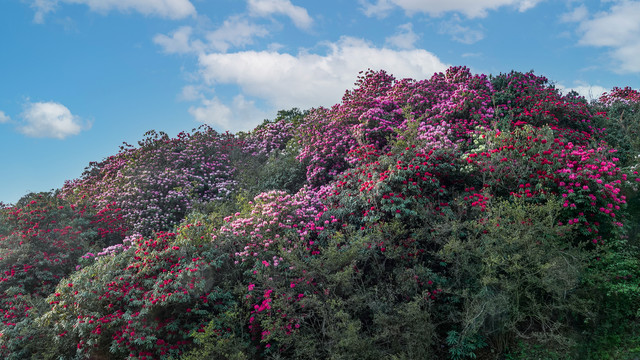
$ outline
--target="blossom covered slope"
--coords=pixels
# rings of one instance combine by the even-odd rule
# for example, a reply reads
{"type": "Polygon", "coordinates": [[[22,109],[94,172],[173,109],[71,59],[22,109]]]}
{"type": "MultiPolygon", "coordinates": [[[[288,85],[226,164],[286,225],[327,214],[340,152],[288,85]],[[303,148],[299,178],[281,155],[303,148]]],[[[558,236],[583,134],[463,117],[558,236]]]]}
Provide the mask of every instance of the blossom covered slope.
{"type": "Polygon", "coordinates": [[[597,358],[631,356],[637,352],[640,302],[637,187],[640,144],[633,136],[640,123],[638,91],[616,88],[591,105],[574,93],[563,95],[542,76],[516,72],[494,76],[475,74],[465,67],[453,67],[426,80],[398,79],[383,71],[365,71],[340,103],[328,108],[283,111],[250,133],[220,134],[207,127],[173,137],[152,132],[136,147],[125,144],[119,153],[89,167],[85,173],[45,199],[59,205],[58,221],[30,211],[27,221],[21,216],[42,200],[3,207],[0,239],[5,277],[0,352],[9,358],[249,359],[290,358],[471,358],[484,356],[597,358]],[[33,267],[52,275],[39,282],[25,275],[33,267]],[[64,219],[64,229],[51,225],[64,219]]]}

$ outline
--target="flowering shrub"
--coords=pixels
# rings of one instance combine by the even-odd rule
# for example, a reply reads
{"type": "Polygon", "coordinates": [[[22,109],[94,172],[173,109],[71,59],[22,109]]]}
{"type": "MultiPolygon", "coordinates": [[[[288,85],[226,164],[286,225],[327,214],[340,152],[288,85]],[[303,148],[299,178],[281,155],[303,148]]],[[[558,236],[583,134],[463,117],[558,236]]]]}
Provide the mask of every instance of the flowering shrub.
{"type": "MultiPolygon", "coordinates": [[[[328,227],[318,233],[317,256],[323,256],[332,233],[327,229],[355,228],[361,231],[374,231],[397,218],[410,229],[439,228],[445,223],[457,221],[485,224],[495,202],[501,199],[520,199],[540,210],[550,199],[561,198],[556,227],[570,226],[575,232],[558,231],[559,247],[571,246],[580,260],[572,266],[582,269],[583,273],[573,278],[573,285],[582,276],[598,277],[605,272],[614,271],[624,278],[634,262],[626,257],[627,268],[614,270],[612,263],[592,272],[587,272],[587,261],[619,243],[625,221],[626,196],[623,190],[624,183],[638,179],[637,173],[621,170],[614,149],[605,144],[592,145],[597,141],[608,139],[603,117],[583,100],[570,95],[563,96],[542,77],[514,72],[494,77],[472,76],[465,68],[452,68],[445,74],[436,74],[431,79],[419,82],[403,80],[399,82],[383,73],[369,73],[355,91],[357,102],[348,92],[341,104],[329,109],[320,109],[307,118],[310,122],[300,136],[303,147],[300,158],[309,160],[307,176],[312,185],[327,183],[329,191],[324,201],[328,208],[323,215],[328,227]],[[385,126],[367,132],[375,121],[385,126]],[[333,137],[321,138],[321,131],[329,131],[333,137]],[[367,79],[376,84],[377,76],[381,78],[378,85],[367,85],[367,79]],[[576,249],[585,247],[591,256],[576,249]],[[370,98],[362,96],[369,91],[370,98]],[[384,136],[375,138],[380,131],[384,136]]],[[[437,266],[444,259],[426,255],[447,243],[446,234],[414,237],[413,244],[394,244],[387,239],[367,242],[386,258],[390,248],[404,249],[395,261],[404,263],[413,257],[446,280],[448,271],[437,266]]],[[[524,316],[551,325],[557,318],[543,318],[533,306],[517,310],[524,316]]],[[[550,306],[564,307],[564,299],[556,299],[550,306]]],[[[457,297],[455,288],[452,283],[446,294],[457,297]]],[[[448,312],[469,311],[447,307],[448,312]]],[[[556,339],[562,339],[557,327],[556,339]]],[[[571,304],[579,307],[581,299],[571,304]]],[[[594,315],[582,311],[582,316],[594,315]]]]}
{"type": "Polygon", "coordinates": [[[596,140],[605,130],[594,125],[594,117],[586,102],[571,95],[562,96],[559,91],[549,84],[547,78],[528,73],[511,72],[510,74],[501,74],[491,79],[493,90],[492,100],[495,108],[495,118],[499,125],[500,130],[504,131],[527,124],[536,127],[547,125],[557,134],[578,145],[584,145],[595,136],[596,140]]]}
{"type": "Polygon", "coordinates": [[[618,211],[626,206],[626,196],[621,193],[622,182],[627,180],[627,175],[621,172],[611,151],[605,146],[594,148],[575,145],[561,137],[554,137],[553,132],[550,128],[535,129],[528,125],[511,132],[490,131],[479,136],[476,141],[477,147],[463,156],[468,164],[464,171],[477,171],[481,177],[483,186],[495,189],[496,195],[504,195],[508,194],[528,199],[534,202],[544,201],[548,195],[557,195],[561,197],[564,209],[562,221],[582,224],[581,232],[594,243],[602,242],[601,229],[606,229],[606,236],[610,236],[617,232],[613,229],[623,226],[618,211]]]}
{"type": "Polygon", "coordinates": [[[85,251],[93,246],[101,246],[100,235],[105,229],[101,227],[105,219],[99,216],[85,216],[85,210],[78,210],[52,194],[42,193],[24,197],[18,205],[25,204],[20,207],[10,207],[3,209],[2,225],[6,230],[0,234],[1,257],[3,275],[0,282],[5,290],[0,293],[6,297],[9,287],[36,296],[47,296],[58,281],[72,271],[75,267],[77,258],[85,251]]]}
{"type": "Polygon", "coordinates": [[[6,354],[9,347],[13,347],[11,351],[17,355],[28,356],[28,344],[39,340],[42,334],[26,330],[35,316],[44,309],[44,300],[53,290],[61,280],[73,272],[76,268],[78,258],[85,252],[105,245],[104,233],[117,233],[121,229],[112,211],[108,218],[102,214],[89,215],[85,209],[79,209],[60,199],[53,193],[41,193],[24,196],[14,207],[6,207],[0,210],[0,306],[2,342],[0,340],[0,353],[6,354]]]}
{"type": "MultiPolygon", "coordinates": [[[[216,246],[233,246],[234,263],[243,273],[243,288],[237,288],[236,293],[243,305],[232,313],[214,317],[201,337],[204,346],[191,356],[223,356],[222,349],[230,353],[249,355],[257,351],[267,356],[276,355],[300,358],[321,358],[336,352],[356,355],[372,337],[377,337],[382,341],[393,341],[396,351],[401,352],[413,338],[408,336],[399,342],[389,330],[389,326],[398,329],[406,324],[410,317],[429,318],[429,313],[422,312],[439,291],[431,271],[413,255],[406,258],[406,264],[415,267],[410,270],[400,267],[393,270],[380,265],[386,258],[399,260],[407,250],[416,247],[415,240],[408,238],[393,226],[383,226],[377,229],[379,238],[373,245],[362,230],[352,234],[353,224],[346,230],[332,213],[323,213],[319,194],[305,188],[295,195],[274,191],[258,195],[246,210],[227,217],[224,224],[213,231],[212,243],[216,246]],[[334,313],[340,307],[346,316],[355,310],[349,299],[352,295],[368,299],[371,287],[379,280],[388,277],[387,271],[392,271],[393,285],[389,285],[389,299],[381,299],[377,306],[364,306],[362,310],[373,316],[378,306],[396,307],[365,333],[352,332],[349,345],[331,344],[343,337],[346,324],[340,324],[334,313]],[[235,328],[232,334],[220,332],[220,323],[228,323],[229,316],[244,324],[244,329],[235,328]],[[326,323],[330,328],[320,329],[319,323],[326,323]],[[319,341],[312,348],[307,341],[319,341]],[[229,340],[237,345],[229,350],[229,340]],[[316,338],[320,332],[327,339],[316,338]],[[409,300],[397,302],[396,297],[409,300]],[[384,238],[389,249],[386,253],[384,238]],[[372,267],[371,261],[379,265],[372,267]]],[[[433,336],[428,325],[415,323],[415,332],[426,335],[423,339],[433,336]]],[[[424,344],[412,348],[412,354],[419,356],[430,353],[429,347],[424,344]]],[[[385,348],[367,349],[368,354],[383,354],[385,348]]],[[[360,321],[356,318],[350,318],[353,325],[360,321]]]]}
{"type": "Polygon", "coordinates": [[[435,133],[428,135],[428,131],[445,131],[454,134],[454,142],[462,142],[475,127],[488,126],[493,109],[489,107],[491,85],[485,76],[475,76],[465,67],[453,67],[444,74],[435,74],[430,80],[416,81],[408,79],[397,81],[385,72],[368,72],[358,80],[356,89],[347,92],[343,98],[343,102],[329,109],[314,109],[300,128],[299,136],[302,149],[298,158],[302,160],[308,160],[307,177],[310,184],[315,186],[325,184],[349,166],[346,156],[348,152],[361,145],[370,145],[379,150],[385,150],[389,137],[395,137],[398,131],[407,127],[407,123],[417,119],[425,130],[424,137],[442,136],[435,133]]]}
{"type": "Polygon", "coordinates": [[[251,197],[263,192],[273,190],[285,190],[292,194],[298,191],[306,181],[304,164],[297,161],[296,157],[299,152],[294,136],[296,132],[296,128],[307,112],[303,112],[296,108],[287,111],[281,110],[272,122],[266,121],[244,137],[241,133],[242,146],[236,153],[233,164],[238,171],[238,185],[251,197]]]}
{"type": "Polygon", "coordinates": [[[383,71],[369,71],[360,75],[355,88],[346,92],[340,104],[303,113],[292,108],[248,133],[218,134],[207,127],[175,138],[152,132],[136,147],[124,145],[119,153],[89,167],[81,178],[66,184],[60,197],[46,200],[55,205],[42,212],[28,201],[0,210],[6,220],[0,221],[0,265],[5,266],[1,309],[6,319],[0,330],[0,352],[8,357],[149,359],[254,358],[427,358],[514,357],[513,348],[543,347],[576,358],[624,358],[636,346],[631,334],[640,327],[639,237],[638,171],[637,114],[637,91],[617,88],[592,105],[573,93],[562,96],[543,76],[516,72],[494,76],[475,75],[467,67],[453,67],[424,80],[398,79],[383,71]],[[36,341],[51,345],[45,351],[32,345],[36,341]]]}
{"type": "Polygon", "coordinates": [[[222,312],[235,302],[228,292],[218,287],[217,273],[226,264],[225,256],[211,248],[178,241],[172,233],[161,233],[156,238],[146,239],[141,237],[132,241],[132,247],[114,256],[102,257],[96,263],[77,272],[60,284],[47,300],[52,308],[38,319],[38,326],[46,327],[53,336],[53,341],[63,354],[86,358],[115,357],[119,358],[146,359],[167,358],[181,354],[192,342],[190,335],[193,331],[202,331],[210,314],[222,312]]]}
{"type": "Polygon", "coordinates": [[[283,150],[288,142],[293,138],[295,125],[299,120],[305,116],[305,113],[296,108],[286,111],[279,111],[276,119],[272,122],[266,121],[248,134],[243,145],[243,152],[250,154],[252,156],[257,156],[264,155],[268,156],[275,151],[283,150]]]}
{"type": "Polygon", "coordinates": [[[610,106],[617,102],[621,102],[627,104],[640,102],[640,92],[631,88],[627,86],[623,88],[615,87],[609,92],[603,93],[597,101],[601,103],[606,106],[610,106]]]}
{"type": "Polygon", "coordinates": [[[639,92],[628,87],[623,88],[625,89],[615,88],[610,92],[603,94],[598,101],[593,104],[595,111],[602,115],[601,126],[606,127],[606,134],[605,141],[618,151],[617,155],[621,160],[622,166],[633,166],[637,164],[640,153],[640,97],[639,92]]]}
{"type": "Polygon", "coordinates": [[[85,172],[82,178],[65,184],[63,196],[80,204],[89,200],[104,212],[111,205],[121,208],[122,215],[132,231],[146,235],[154,231],[168,230],[179,223],[195,202],[208,202],[225,198],[234,189],[233,171],[228,161],[228,147],[233,140],[227,135],[221,135],[206,127],[192,134],[180,133],[177,138],[171,139],[165,134],[148,133],[148,138],[139,142],[140,148],[128,146],[122,148],[121,152],[99,163],[94,163],[85,172]]]}

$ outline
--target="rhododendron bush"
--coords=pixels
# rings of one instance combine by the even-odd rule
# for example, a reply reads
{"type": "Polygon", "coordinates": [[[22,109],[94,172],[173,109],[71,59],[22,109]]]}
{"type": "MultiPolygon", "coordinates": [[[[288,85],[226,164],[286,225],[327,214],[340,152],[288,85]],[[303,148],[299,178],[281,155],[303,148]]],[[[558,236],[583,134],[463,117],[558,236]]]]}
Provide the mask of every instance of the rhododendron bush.
{"type": "Polygon", "coordinates": [[[234,300],[226,289],[220,288],[219,284],[225,276],[216,274],[224,268],[228,258],[214,249],[182,242],[171,233],[160,233],[156,237],[148,239],[141,237],[134,240],[130,248],[114,256],[97,259],[95,264],[78,271],[61,283],[47,299],[52,309],[37,320],[39,326],[48,327],[52,334],[56,334],[55,345],[61,349],[60,353],[80,357],[115,357],[158,358],[181,354],[192,342],[190,332],[200,332],[212,314],[222,313],[233,304],[234,300]]]}
{"type": "Polygon", "coordinates": [[[206,202],[224,199],[233,189],[236,182],[232,179],[233,170],[228,160],[228,149],[235,141],[230,134],[220,134],[209,128],[204,128],[192,134],[180,133],[177,138],[170,139],[166,134],[147,133],[147,138],[139,142],[140,147],[135,147],[125,144],[119,153],[89,167],[81,179],[67,182],[63,190],[64,197],[79,204],[90,202],[100,210],[114,205],[120,208],[122,215],[129,227],[135,232],[147,235],[154,231],[168,230],[179,223],[196,202],[206,202]]]}
{"type": "Polygon", "coordinates": [[[238,172],[238,187],[244,190],[250,198],[261,192],[276,189],[286,190],[291,193],[297,192],[306,182],[305,173],[306,169],[304,163],[299,162],[296,158],[299,153],[299,148],[296,138],[296,129],[307,113],[296,108],[279,111],[276,118],[272,121],[267,120],[248,134],[240,134],[242,145],[241,149],[236,150],[233,159],[238,172]]]}
{"type": "Polygon", "coordinates": [[[0,330],[0,353],[10,358],[93,359],[248,359],[397,358],[416,359],[515,358],[630,358],[638,353],[640,321],[638,166],[638,91],[616,88],[592,104],[573,93],[563,95],[542,75],[514,72],[492,76],[474,74],[466,67],[452,67],[425,80],[397,79],[385,71],[364,71],[339,104],[326,108],[282,111],[249,133],[220,134],[206,127],[173,137],[152,131],[136,147],[125,144],[119,153],[89,166],[81,178],[69,182],[49,202],[59,204],[55,212],[42,211],[30,198],[14,207],[3,206],[0,230],[4,322],[0,330]],[[32,341],[51,345],[38,349],[32,341]]]}
{"type": "Polygon", "coordinates": [[[25,334],[24,329],[32,326],[32,320],[42,311],[46,310],[47,306],[44,299],[54,290],[58,283],[76,269],[79,257],[86,252],[101,248],[111,239],[104,234],[123,234],[122,222],[117,209],[111,209],[97,214],[89,212],[86,208],[78,208],[59,198],[54,193],[28,194],[14,206],[7,206],[1,209],[0,232],[0,312],[2,319],[0,326],[3,341],[0,352],[4,352],[8,345],[35,343],[42,340],[42,334],[25,334]]]}

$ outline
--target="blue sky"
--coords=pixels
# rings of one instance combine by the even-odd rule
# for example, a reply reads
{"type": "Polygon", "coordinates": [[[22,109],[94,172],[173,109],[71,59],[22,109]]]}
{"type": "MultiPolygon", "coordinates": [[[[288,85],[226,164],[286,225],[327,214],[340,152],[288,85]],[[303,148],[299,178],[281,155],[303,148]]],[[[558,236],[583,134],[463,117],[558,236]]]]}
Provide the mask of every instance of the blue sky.
{"type": "Polygon", "coordinates": [[[466,65],[475,73],[496,74],[503,72],[533,70],[564,89],[575,89],[589,99],[615,86],[640,88],[640,1],[610,0],[593,1],[519,0],[173,0],[1,0],[0,9],[0,201],[11,204],[27,193],[61,187],[66,179],[78,178],[90,161],[98,161],[117,152],[121,142],[135,143],[149,130],[165,131],[172,136],[206,123],[221,131],[249,130],[281,109],[329,106],[339,101],[345,90],[351,88],[360,70],[383,69],[401,78],[425,79],[451,65],[466,65]]]}

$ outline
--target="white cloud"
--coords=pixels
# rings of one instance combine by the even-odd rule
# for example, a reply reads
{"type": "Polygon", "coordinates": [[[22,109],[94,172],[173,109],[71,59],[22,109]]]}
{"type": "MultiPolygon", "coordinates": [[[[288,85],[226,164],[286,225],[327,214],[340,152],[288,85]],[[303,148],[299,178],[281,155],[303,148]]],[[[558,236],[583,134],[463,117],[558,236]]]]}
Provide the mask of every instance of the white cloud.
{"type": "Polygon", "coordinates": [[[640,72],[640,2],[636,1],[623,1],[612,5],[609,11],[595,14],[592,18],[581,21],[579,25],[578,30],[582,37],[579,41],[580,45],[594,46],[599,47],[607,47],[611,49],[610,55],[618,64],[617,72],[627,73],[640,72]]]}
{"type": "MultiPolygon", "coordinates": [[[[320,43],[321,53],[303,50],[296,54],[284,52],[281,44],[273,43],[262,51],[244,51],[231,49],[252,44],[255,38],[269,36],[268,30],[259,25],[253,24],[250,17],[231,16],[217,30],[210,32],[199,32],[203,42],[193,38],[197,29],[182,27],[167,35],[156,35],[153,40],[168,53],[183,53],[198,54],[199,78],[193,83],[184,87],[178,96],[181,100],[199,102],[188,110],[197,121],[234,131],[250,129],[266,117],[267,112],[296,107],[305,109],[320,106],[330,106],[339,102],[346,89],[351,88],[359,72],[368,68],[375,70],[383,69],[399,77],[425,78],[448,68],[437,57],[423,49],[415,49],[415,43],[418,39],[410,23],[400,26],[397,34],[386,39],[386,47],[379,48],[363,40],[344,36],[339,41],[320,43]],[[214,93],[218,86],[237,88],[236,97],[230,102],[204,93],[214,93]]],[[[287,0],[248,0],[248,14],[253,17],[283,14],[288,16],[300,27],[309,27],[313,22],[304,9],[294,6],[287,0]]]]}
{"type": "Polygon", "coordinates": [[[169,36],[162,34],[157,34],[153,39],[154,42],[162,47],[165,53],[180,53],[180,54],[203,51],[204,47],[204,44],[198,40],[191,42],[190,38],[193,30],[190,26],[183,26],[172,32],[169,36]]]}
{"type": "Polygon", "coordinates": [[[27,104],[25,111],[22,114],[23,123],[17,129],[24,134],[31,137],[40,137],[64,139],[69,136],[79,134],[82,130],[90,128],[90,124],[83,124],[79,117],[72,114],[68,108],[61,104],[53,102],[38,102],[27,104]]]}
{"type": "Polygon", "coordinates": [[[585,5],[581,5],[569,12],[561,15],[560,20],[563,22],[579,22],[585,20],[588,16],[588,10],[585,5]]]}
{"type": "Polygon", "coordinates": [[[223,25],[218,29],[207,34],[206,37],[213,49],[220,51],[225,52],[232,46],[238,47],[252,44],[254,37],[264,37],[268,35],[268,31],[264,27],[254,24],[249,23],[247,20],[235,15],[224,21],[223,25]]]}
{"type": "Polygon", "coordinates": [[[230,119],[233,114],[232,110],[217,98],[210,99],[212,100],[204,99],[203,98],[201,107],[190,107],[189,112],[197,121],[211,125],[216,125],[224,129],[228,129],[229,127],[230,119]]]}
{"type": "Polygon", "coordinates": [[[45,15],[51,12],[55,11],[56,3],[57,5],[57,0],[33,0],[30,7],[35,10],[34,19],[34,23],[43,23],[45,15]]]}
{"type": "Polygon", "coordinates": [[[370,68],[376,70],[383,69],[399,77],[425,78],[430,76],[435,72],[444,71],[447,67],[436,56],[422,49],[406,50],[399,51],[386,48],[377,48],[362,40],[348,37],[344,37],[336,43],[326,43],[328,51],[326,55],[313,54],[305,52],[294,55],[269,51],[247,51],[225,54],[221,53],[203,54],[198,58],[203,78],[209,85],[230,84],[239,86],[243,93],[264,100],[276,109],[296,107],[303,108],[332,105],[338,102],[346,89],[352,87],[358,72],[370,68]]]}
{"type": "Polygon", "coordinates": [[[275,14],[280,14],[288,16],[292,20],[296,27],[303,29],[308,29],[313,25],[313,20],[309,15],[306,9],[292,4],[290,0],[248,0],[249,13],[253,16],[266,17],[275,14]]]}
{"type": "Polygon", "coordinates": [[[545,0],[445,0],[378,0],[375,4],[362,1],[364,13],[368,16],[382,16],[392,8],[391,4],[399,7],[409,14],[418,13],[426,13],[432,16],[439,16],[447,12],[459,12],[465,14],[468,18],[485,17],[489,10],[494,10],[504,6],[514,7],[523,12],[534,7],[540,2],[545,0]]]}
{"type": "Polygon", "coordinates": [[[229,17],[217,30],[208,32],[204,35],[207,40],[206,43],[198,39],[192,40],[193,28],[189,26],[184,26],[177,29],[168,35],[160,34],[154,36],[153,41],[162,47],[165,53],[176,53],[180,54],[193,53],[199,54],[207,51],[226,52],[232,47],[241,47],[252,44],[255,37],[265,37],[270,33],[262,26],[250,23],[249,21],[238,16],[229,17]]]}
{"type": "Polygon", "coordinates": [[[189,110],[190,114],[198,121],[209,125],[233,132],[250,130],[262,122],[267,116],[267,113],[257,108],[254,101],[248,100],[242,95],[236,95],[231,104],[227,105],[222,102],[216,97],[212,99],[202,99],[201,106],[197,107],[192,106],[189,110]]]}
{"type": "Polygon", "coordinates": [[[10,117],[7,115],[2,111],[0,111],[0,123],[5,123],[10,121],[10,117]]]}
{"type": "Polygon", "coordinates": [[[267,49],[272,52],[276,52],[286,47],[284,45],[280,43],[274,43],[276,42],[268,44],[267,49]]]}
{"type": "Polygon", "coordinates": [[[389,0],[379,0],[375,3],[370,3],[365,0],[359,0],[359,2],[362,6],[362,10],[366,16],[370,17],[375,16],[379,18],[384,18],[388,16],[390,12],[394,7],[394,4],[389,0]]]}
{"type": "Polygon", "coordinates": [[[516,2],[517,4],[518,9],[520,12],[524,12],[534,7],[540,2],[545,1],[543,0],[521,0],[516,2]]]}
{"type": "Polygon", "coordinates": [[[134,11],[149,16],[155,16],[172,19],[182,19],[187,17],[196,15],[196,10],[192,3],[188,0],[33,0],[31,6],[36,12],[34,19],[35,22],[43,22],[44,17],[47,13],[55,11],[56,5],[62,3],[87,5],[91,11],[106,13],[113,10],[124,12],[134,11]]]}
{"type": "Polygon", "coordinates": [[[394,35],[386,38],[385,41],[386,44],[399,49],[411,49],[415,48],[415,44],[419,39],[418,35],[413,32],[413,26],[410,22],[402,25],[398,27],[399,31],[394,35]]]}
{"type": "Polygon", "coordinates": [[[194,101],[202,99],[203,97],[200,90],[197,86],[193,85],[188,85],[183,87],[181,93],[178,97],[179,100],[186,101],[194,101]]]}
{"type": "Polygon", "coordinates": [[[472,44],[481,40],[484,38],[484,34],[481,30],[473,29],[469,27],[461,25],[460,19],[456,14],[447,21],[441,23],[440,26],[439,33],[444,34],[450,35],[453,40],[461,43],[468,44],[472,44]]]}

